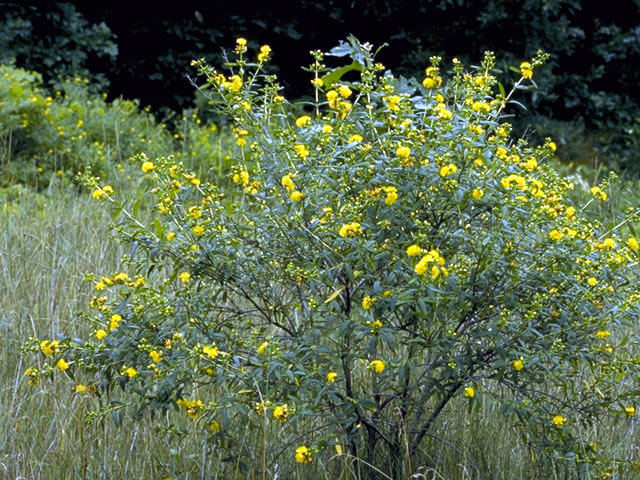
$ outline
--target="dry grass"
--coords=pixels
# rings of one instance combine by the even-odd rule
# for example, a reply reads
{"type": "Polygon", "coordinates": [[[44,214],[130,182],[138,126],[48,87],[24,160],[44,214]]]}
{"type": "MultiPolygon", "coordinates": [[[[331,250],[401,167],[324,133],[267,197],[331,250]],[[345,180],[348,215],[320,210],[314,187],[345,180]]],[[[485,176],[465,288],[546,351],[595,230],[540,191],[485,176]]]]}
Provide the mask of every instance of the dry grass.
{"type": "MultiPolygon", "coordinates": [[[[119,429],[108,419],[87,422],[87,415],[95,405],[92,399],[74,394],[74,382],[62,376],[34,387],[27,386],[24,372],[34,361],[34,355],[20,353],[20,348],[28,337],[50,338],[60,331],[81,336],[88,331],[78,315],[86,306],[92,287],[82,279],[87,272],[115,272],[125,248],[109,238],[109,215],[88,196],[53,188],[47,195],[33,194],[26,190],[15,190],[9,195],[0,193],[0,377],[0,479],[165,479],[264,478],[357,479],[368,467],[358,460],[329,452],[318,455],[312,466],[297,466],[286,453],[279,464],[263,472],[260,452],[276,442],[281,432],[277,426],[270,425],[259,438],[245,437],[245,451],[254,453],[243,459],[195,434],[178,436],[166,434],[166,427],[184,421],[171,416],[146,418],[139,422],[128,421],[119,429]]],[[[549,478],[554,476],[541,476],[541,465],[534,460],[515,430],[508,428],[495,405],[487,401],[474,412],[468,412],[466,401],[453,402],[424,444],[421,453],[412,466],[416,479],[452,480],[483,479],[501,480],[549,478]]],[[[584,435],[598,438],[603,454],[622,459],[639,454],[634,422],[623,421],[584,435]]]]}

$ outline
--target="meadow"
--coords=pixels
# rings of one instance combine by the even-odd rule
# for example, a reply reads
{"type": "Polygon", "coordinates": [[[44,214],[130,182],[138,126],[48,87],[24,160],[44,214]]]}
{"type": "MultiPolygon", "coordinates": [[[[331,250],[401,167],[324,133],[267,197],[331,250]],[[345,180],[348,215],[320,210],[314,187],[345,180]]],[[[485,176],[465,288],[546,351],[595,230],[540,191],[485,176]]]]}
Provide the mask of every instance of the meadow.
{"type": "MultiPolygon", "coordinates": [[[[72,80],[66,93],[48,97],[38,84],[37,77],[24,76],[22,72],[6,72],[23,83],[20,92],[12,83],[2,98],[10,98],[16,108],[0,111],[12,129],[3,135],[2,166],[5,176],[0,194],[0,334],[1,399],[0,422],[0,477],[10,479],[26,478],[41,479],[206,479],[300,478],[311,479],[397,479],[401,478],[463,480],[467,479],[520,480],[575,478],[593,479],[600,478],[625,479],[640,478],[640,455],[636,429],[637,417],[624,408],[634,404],[637,393],[637,374],[617,375],[622,371],[628,372],[637,366],[636,333],[629,330],[629,324],[618,324],[607,315],[607,324],[599,319],[592,324],[576,327],[576,352],[548,347],[559,355],[555,367],[564,372],[581,372],[575,383],[568,377],[558,383],[546,383],[533,373],[529,384],[542,397],[557,398],[590,417],[588,421],[578,422],[578,413],[573,417],[571,450],[560,450],[569,440],[563,436],[551,447],[557,454],[549,456],[532,437],[526,434],[526,420],[515,421],[509,414],[510,399],[513,393],[511,379],[522,370],[533,372],[539,361],[541,371],[550,375],[544,356],[527,350],[523,346],[506,342],[503,347],[509,353],[488,373],[468,375],[434,417],[433,423],[415,448],[406,440],[414,427],[403,423],[410,415],[400,407],[383,413],[375,426],[384,431],[388,424],[396,428],[400,451],[392,454],[402,459],[400,466],[387,458],[373,441],[367,455],[357,456],[354,444],[367,445],[365,435],[348,428],[364,430],[370,426],[363,421],[336,422],[324,437],[322,417],[330,412],[312,403],[311,397],[324,395],[336,376],[340,380],[348,371],[354,380],[356,390],[362,389],[362,408],[374,410],[380,406],[379,396],[389,392],[413,375],[417,367],[411,364],[411,354],[404,356],[400,352],[411,352],[417,337],[397,340],[397,345],[382,336],[402,333],[402,328],[389,317],[390,327],[374,324],[373,310],[381,316],[385,302],[389,296],[374,283],[379,281],[377,273],[352,274],[363,284],[371,283],[371,294],[356,299],[362,310],[346,328],[359,332],[352,340],[355,359],[349,367],[343,362],[337,372],[317,367],[318,361],[340,357],[330,345],[309,363],[305,364],[318,337],[329,338],[328,323],[304,337],[305,322],[317,322],[316,316],[300,306],[304,301],[288,294],[307,281],[319,282],[312,288],[320,300],[318,310],[323,318],[336,314],[330,309],[335,298],[345,298],[345,289],[336,289],[333,275],[322,285],[320,267],[291,270],[291,246],[273,241],[274,259],[287,270],[274,286],[274,298],[261,298],[258,290],[266,287],[257,276],[252,278],[256,292],[248,300],[235,291],[221,298],[214,287],[217,273],[197,262],[209,260],[204,251],[216,242],[200,240],[197,226],[223,224],[233,231],[234,221],[243,226],[229,244],[235,245],[244,240],[258,250],[243,233],[268,222],[265,205],[269,197],[259,197],[259,190],[269,182],[269,175],[260,171],[249,152],[252,141],[262,142],[260,129],[244,131],[242,125],[221,126],[202,120],[198,114],[189,112],[172,123],[159,122],[133,102],[106,102],[103,97],[85,92],[82,81],[72,80]],[[145,331],[140,351],[154,359],[154,366],[146,369],[143,375],[131,367],[132,357],[113,346],[104,347],[96,328],[120,311],[138,315],[135,305],[145,305],[151,319],[148,323],[142,314],[127,329],[145,331]],[[156,346],[144,344],[156,330],[155,312],[161,298],[174,302],[178,311],[182,302],[198,306],[202,312],[217,312],[216,308],[228,307],[233,315],[212,320],[195,318],[199,315],[193,312],[174,329],[173,346],[164,343],[163,359],[156,346]],[[177,372],[190,376],[189,388],[172,390],[170,395],[153,400],[159,402],[140,415],[126,395],[115,394],[119,387],[130,396],[143,398],[161,390],[156,364],[169,364],[177,372]],[[622,370],[604,373],[599,387],[606,391],[593,392],[595,399],[602,395],[602,402],[590,407],[588,394],[580,395],[583,383],[597,382],[590,376],[607,357],[601,342],[605,328],[613,330],[613,344],[628,356],[618,359],[622,370]],[[292,343],[290,356],[286,336],[280,337],[278,318],[265,326],[255,320],[253,306],[259,311],[263,301],[286,306],[297,315],[293,337],[300,336],[300,344],[292,343]],[[96,287],[107,277],[117,284],[117,272],[126,272],[132,277],[143,274],[149,290],[138,290],[124,282],[119,296],[108,309],[93,308],[99,312],[94,316],[89,307],[103,288],[96,287]],[[46,352],[40,341],[57,339],[72,353],[62,358],[87,368],[69,368],[46,352]],[[243,360],[227,359],[217,351],[234,348],[248,359],[242,368],[234,369],[243,360]],[[298,403],[294,424],[275,397],[298,403]],[[220,404],[188,404],[191,393],[220,400],[220,404]],[[217,382],[207,380],[215,375],[199,365],[208,356],[217,363],[217,382]],[[256,384],[263,415],[252,414],[251,406],[257,398],[247,387],[256,384]],[[146,257],[135,250],[154,236],[158,239],[146,257]],[[273,383],[274,401],[268,404],[262,399],[262,388],[270,388],[273,383]],[[594,347],[586,353],[580,349],[581,335],[592,339],[594,347]],[[268,360],[264,354],[277,340],[282,351],[270,350],[268,360]],[[577,458],[589,451],[588,469],[577,458]],[[386,368],[398,376],[378,380],[386,368]],[[109,386],[111,372],[125,372],[109,386]],[[372,385],[371,404],[365,402],[369,381],[372,385]],[[573,365],[571,355],[579,355],[585,364],[573,365]],[[278,369],[291,370],[295,377],[280,374],[278,369]],[[242,376],[253,368],[257,371],[249,379],[242,376]],[[157,251],[168,254],[156,263],[157,251]],[[298,449],[308,443],[312,454],[298,449]],[[202,348],[208,334],[212,346],[202,348]],[[32,368],[38,370],[38,375],[25,374],[32,368]],[[370,337],[382,331],[375,344],[370,337]],[[83,180],[76,176],[79,169],[83,170],[83,180]],[[104,351],[114,356],[104,361],[104,351]],[[198,223],[208,216],[212,223],[198,223]],[[230,396],[228,408],[221,403],[230,396]],[[312,448],[305,435],[317,444],[312,448]],[[383,362],[386,355],[397,359],[383,362]],[[180,337],[184,335],[184,347],[180,347],[180,337]],[[207,303],[210,296],[214,298],[213,306],[207,303]],[[218,202],[219,210],[208,205],[218,202]],[[190,286],[203,279],[198,288],[190,286]],[[621,397],[615,397],[617,384],[621,397]],[[254,395],[245,402],[243,395],[254,395]],[[607,380],[610,373],[617,382],[607,380]],[[138,378],[140,383],[128,390],[138,378]],[[316,377],[327,380],[314,383],[316,377]],[[178,237],[168,236],[177,230],[178,237]]],[[[264,134],[268,145],[282,143],[284,151],[291,152],[298,169],[295,175],[289,173],[294,162],[274,163],[275,188],[283,189],[279,197],[288,205],[284,211],[270,206],[278,219],[285,218],[277,226],[291,232],[299,219],[296,209],[315,195],[337,198],[345,188],[343,183],[336,187],[333,183],[321,184],[315,165],[306,170],[303,165],[309,154],[304,145],[313,141],[315,121],[294,107],[287,111],[279,110],[282,102],[276,95],[260,104],[260,96],[248,94],[251,101],[236,96],[243,86],[232,76],[226,78],[204,68],[213,89],[218,87],[232,112],[243,110],[252,113],[253,105],[258,105],[283,122],[278,126],[270,125],[274,135],[264,134]],[[305,184],[304,193],[296,188],[305,184]]],[[[630,259],[629,269],[619,276],[633,280],[638,263],[632,255],[638,247],[628,240],[634,234],[632,225],[637,221],[637,181],[629,179],[615,181],[599,168],[575,168],[557,163],[551,158],[545,165],[544,181],[557,187],[550,197],[565,188],[566,205],[584,205],[580,212],[590,213],[601,222],[598,241],[614,231],[617,244],[630,246],[624,252],[630,259]],[[603,190],[593,190],[593,185],[601,185],[603,190]]],[[[376,140],[400,166],[394,171],[405,172],[407,166],[413,167],[411,154],[403,150],[399,141],[411,144],[412,153],[420,148],[420,142],[401,129],[401,113],[408,117],[421,107],[403,96],[404,108],[392,98],[394,84],[389,80],[377,90],[371,85],[371,96],[379,95],[380,121],[389,123],[387,133],[376,133],[376,140]],[[389,117],[399,115],[397,125],[389,117]]],[[[361,156],[372,150],[365,145],[356,154],[356,145],[361,142],[354,130],[340,130],[352,89],[336,82],[335,95],[326,94],[329,111],[318,124],[334,125],[336,136],[332,143],[319,141],[322,146],[344,144],[344,150],[327,154],[317,146],[318,163],[330,162],[331,155],[343,155],[352,161],[349,178],[364,178],[369,170],[361,156]]],[[[429,125],[442,123],[440,134],[429,147],[442,152],[452,147],[449,118],[475,119],[487,108],[487,115],[500,107],[487,103],[450,105],[453,115],[436,96],[442,80],[435,60],[423,83],[427,98],[436,98],[435,114],[429,125]]],[[[426,261],[430,269],[423,282],[420,264],[412,265],[406,277],[420,295],[434,291],[440,302],[455,304],[443,291],[454,277],[465,280],[469,274],[462,258],[450,262],[454,254],[432,254],[426,261]]],[[[399,178],[385,177],[380,172],[364,191],[370,198],[360,204],[354,201],[350,214],[365,225],[373,202],[383,208],[391,206],[406,193],[399,178]]],[[[494,182],[484,181],[482,189],[469,182],[468,193],[442,205],[475,211],[470,202],[488,201],[494,188],[505,199],[520,180],[513,170],[496,170],[494,182]]],[[[335,233],[332,248],[362,258],[381,254],[370,245],[356,244],[362,233],[355,224],[336,220],[331,225],[335,233]]],[[[508,215],[530,217],[543,231],[541,242],[548,241],[552,251],[559,242],[575,235],[570,228],[563,230],[564,239],[547,238],[547,223],[557,218],[548,212],[549,219],[534,217],[531,211],[521,211],[536,202],[534,193],[527,204],[522,201],[523,189],[513,201],[501,200],[508,215]]],[[[457,183],[447,183],[462,165],[422,162],[423,168],[435,168],[432,176],[444,183],[440,195],[445,196],[465,184],[461,174],[457,183]]],[[[492,142],[480,147],[480,139],[486,130],[500,132],[503,123],[473,123],[471,131],[464,125],[461,143],[466,142],[464,135],[479,135],[468,142],[474,153],[482,148],[491,149],[492,160],[496,149],[492,142]]],[[[601,262],[608,270],[598,281],[634,291],[623,282],[614,283],[616,259],[608,257],[601,262]]],[[[563,430],[565,418],[557,414],[541,421],[550,439],[563,430]]],[[[412,218],[410,211],[415,206],[407,206],[404,212],[383,217],[404,232],[408,227],[397,218],[412,218]]],[[[451,380],[450,363],[435,367],[443,387],[451,380]]],[[[551,313],[554,304],[571,305],[571,299],[539,299],[551,313]]],[[[467,345],[479,343],[478,338],[493,342],[489,328],[478,332],[467,345]]],[[[602,296],[586,296],[585,305],[605,302],[610,292],[603,290],[602,296]]],[[[518,147],[540,158],[552,150],[549,143],[537,150],[518,147]]],[[[367,137],[364,108],[360,117],[352,123],[367,137]]],[[[539,170],[536,164],[513,165],[534,176],[539,170]]],[[[474,355],[461,348],[456,360],[474,362],[474,355]]],[[[583,284],[593,278],[582,270],[574,275],[583,284]]],[[[542,404],[530,410],[531,417],[547,411],[547,406],[542,404]]],[[[563,285],[567,292],[585,291],[584,285],[563,285]]],[[[124,329],[117,322],[108,333],[115,338],[124,329]]],[[[474,95],[487,94],[481,82],[476,82],[474,95]]],[[[421,403],[407,395],[413,411],[422,408],[421,403]]],[[[491,160],[487,160],[489,166],[482,171],[483,179],[493,173],[491,160]]],[[[405,240],[406,245],[397,250],[413,257],[406,246],[418,246],[405,240]]],[[[450,323],[441,328],[447,338],[452,337],[450,323]]],[[[308,236],[311,247],[324,231],[308,236]]],[[[608,248],[603,241],[603,247],[591,249],[604,256],[608,248]]],[[[425,404],[432,406],[440,397],[435,393],[425,404]]],[[[260,50],[261,62],[268,60],[268,51],[260,50]]],[[[519,338],[528,338],[529,331],[517,330],[519,338]]],[[[235,49],[242,60],[243,47],[240,41],[235,49]]],[[[472,242],[456,233],[460,245],[472,242]]],[[[522,63],[522,80],[528,77],[527,66],[522,63]]],[[[216,263],[218,272],[233,265],[216,263]]],[[[359,113],[356,101],[346,110],[359,113]]],[[[334,407],[335,398],[343,399],[339,391],[328,403],[334,407]]],[[[447,252],[445,245],[430,239],[434,245],[447,252]]],[[[353,89],[364,89],[363,84],[349,83],[353,89]]],[[[362,68],[365,73],[376,68],[372,64],[362,68]]],[[[270,90],[268,85],[260,94],[267,98],[270,90]]],[[[590,222],[574,228],[595,228],[590,222]]],[[[517,231],[511,238],[524,242],[517,231]]],[[[315,89],[323,86],[317,74],[315,89]]],[[[398,294],[398,305],[408,298],[398,294]]],[[[492,226],[497,235],[509,235],[492,226]]],[[[568,320],[563,329],[575,328],[568,320]]],[[[266,265],[261,275],[272,272],[266,265]]],[[[317,205],[334,205],[318,200],[317,205]]],[[[562,269],[550,273],[562,276],[562,269]]],[[[347,182],[340,173],[338,182],[347,182]]],[[[572,347],[570,337],[562,337],[572,347]]],[[[426,236],[415,235],[424,243],[426,236]]],[[[528,250],[523,258],[534,256],[528,250]]],[[[418,124],[420,116],[410,118],[418,124]]],[[[508,147],[516,152],[515,142],[508,147]]],[[[558,256],[571,254],[560,250],[558,256]]],[[[554,207],[555,200],[544,204],[554,207]]],[[[316,60],[316,74],[321,70],[316,60]]],[[[451,89],[446,95],[456,97],[451,89]]],[[[499,148],[496,159],[502,160],[499,148]]],[[[425,210],[434,204],[424,203],[425,210]]],[[[162,332],[157,339],[168,337],[162,332]]],[[[588,310],[594,319],[598,314],[588,310]]],[[[528,308],[525,300],[517,299],[528,308]]],[[[238,258],[244,252],[238,248],[238,258]]]]}

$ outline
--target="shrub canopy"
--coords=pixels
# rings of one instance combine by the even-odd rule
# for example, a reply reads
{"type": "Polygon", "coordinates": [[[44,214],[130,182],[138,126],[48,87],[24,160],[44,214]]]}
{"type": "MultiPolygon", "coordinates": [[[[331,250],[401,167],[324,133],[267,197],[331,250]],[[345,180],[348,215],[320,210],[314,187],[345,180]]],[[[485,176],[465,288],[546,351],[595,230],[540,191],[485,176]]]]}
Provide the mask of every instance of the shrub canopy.
{"type": "Polygon", "coordinates": [[[550,139],[538,147],[512,137],[504,116],[517,90],[531,87],[533,74],[546,58],[542,53],[518,66],[519,77],[511,93],[497,87],[492,53],[470,71],[454,59],[452,77],[444,81],[439,57],[432,57],[421,83],[396,77],[375,61],[372,47],[351,38],[326,54],[348,60],[343,68],[328,70],[323,65],[325,55],[316,50],[311,68],[315,101],[293,106],[283,96],[274,77],[260,74],[271,53],[267,45],[251,56],[240,38],[227,74],[196,60],[213,103],[232,120],[236,137],[234,191],[225,192],[201,180],[171,158],[140,159],[159,216],[145,223],[93,178],[98,198],[108,198],[120,213],[122,239],[133,244],[129,270],[95,278],[91,338],[43,341],[39,348],[53,359],[48,368],[30,371],[32,378],[58,370],[88,377],[92,390],[109,400],[106,410],[120,418],[126,403],[134,415],[175,406],[204,426],[227,448],[239,448],[237,421],[258,433],[267,423],[281,425],[281,451],[272,451],[273,463],[287,447],[298,462],[307,463],[331,444],[400,478],[411,471],[411,460],[443,411],[483,401],[500,403],[507,423],[520,426],[532,448],[561,457],[572,471],[582,474],[601,462],[582,427],[598,422],[605,413],[633,416],[638,392],[636,346],[638,240],[626,231],[638,217],[629,215],[613,228],[604,227],[590,211],[608,201],[607,184],[592,187],[590,199],[582,205],[571,200],[575,185],[547,166],[556,148],[550,139]]]}

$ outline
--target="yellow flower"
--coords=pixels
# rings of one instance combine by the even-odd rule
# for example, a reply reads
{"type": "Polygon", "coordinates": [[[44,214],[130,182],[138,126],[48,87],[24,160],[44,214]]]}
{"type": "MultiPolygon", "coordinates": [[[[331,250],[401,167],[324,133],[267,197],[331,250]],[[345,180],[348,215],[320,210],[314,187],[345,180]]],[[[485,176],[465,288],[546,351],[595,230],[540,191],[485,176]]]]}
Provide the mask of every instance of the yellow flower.
{"type": "Polygon", "coordinates": [[[610,332],[607,330],[601,330],[596,333],[596,337],[603,340],[608,338],[610,336],[610,332]]]}
{"type": "Polygon", "coordinates": [[[520,70],[523,77],[528,79],[532,78],[533,72],[532,68],[530,63],[526,62],[522,62],[520,66],[520,70]]]}
{"type": "Polygon", "coordinates": [[[440,168],[439,173],[441,177],[445,177],[449,175],[451,175],[457,172],[458,168],[455,164],[449,164],[440,168]]]}
{"type": "Polygon", "coordinates": [[[284,422],[288,416],[289,414],[288,405],[286,404],[282,404],[284,405],[277,406],[274,408],[273,413],[273,417],[280,421],[280,422],[284,422]]]}
{"type": "Polygon", "coordinates": [[[399,146],[396,151],[396,155],[401,158],[404,159],[408,158],[411,154],[411,150],[409,147],[405,146],[399,146]]]}
{"type": "Polygon", "coordinates": [[[483,198],[484,194],[483,190],[482,189],[474,188],[472,192],[472,198],[476,200],[479,200],[483,198]]]}
{"type": "Polygon", "coordinates": [[[431,276],[432,280],[435,280],[440,275],[441,271],[439,267],[435,265],[433,265],[431,269],[431,276]]]}
{"type": "Polygon", "coordinates": [[[236,44],[235,51],[239,53],[246,51],[247,47],[247,40],[241,37],[236,39],[236,44]]]}
{"type": "Polygon", "coordinates": [[[203,235],[205,230],[203,226],[199,225],[197,225],[193,227],[192,232],[194,235],[199,236],[203,235]]]}
{"type": "Polygon", "coordinates": [[[258,61],[260,62],[264,62],[268,61],[272,50],[271,49],[269,45],[262,45],[260,48],[260,52],[257,57],[258,61]]]}
{"type": "Polygon", "coordinates": [[[501,183],[503,188],[507,189],[511,188],[514,184],[518,186],[521,190],[525,190],[526,182],[523,176],[512,174],[508,176],[501,179],[501,183]]]}
{"type": "Polygon", "coordinates": [[[625,413],[628,418],[632,418],[636,415],[636,411],[634,406],[627,406],[629,407],[625,407],[625,413]]]}
{"type": "Polygon", "coordinates": [[[257,348],[257,352],[260,354],[264,354],[269,344],[269,342],[267,341],[263,341],[257,348]]]}
{"type": "Polygon", "coordinates": [[[354,134],[346,141],[349,143],[357,143],[362,142],[363,138],[362,135],[358,134],[354,134]]]}
{"type": "Polygon", "coordinates": [[[612,238],[605,238],[602,244],[604,248],[609,249],[611,249],[615,247],[616,245],[616,243],[614,239],[612,238]]]}
{"type": "Polygon", "coordinates": [[[80,394],[86,393],[87,389],[87,387],[86,386],[82,384],[79,384],[75,386],[74,391],[77,393],[82,393],[80,394]]]}
{"type": "Polygon", "coordinates": [[[188,416],[191,418],[198,418],[199,413],[203,406],[203,401],[198,399],[194,400],[178,399],[176,403],[184,407],[188,416]]]}
{"type": "Polygon", "coordinates": [[[234,92],[237,92],[242,88],[243,82],[241,77],[237,75],[232,75],[234,76],[230,77],[230,82],[225,82],[224,85],[226,88],[234,92]]]}
{"type": "Polygon", "coordinates": [[[311,453],[307,447],[303,445],[296,448],[295,459],[298,463],[311,463],[313,459],[311,453]]]}
{"type": "Polygon", "coordinates": [[[114,330],[118,328],[120,323],[122,320],[122,316],[119,314],[113,314],[110,319],[110,324],[109,326],[110,330],[114,330]]]}
{"type": "Polygon", "coordinates": [[[123,272],[121,272],[113,276],[113,281],[116,283],[125,283],[129,281],[129,277],[127,273],[123,272]]]}
{"type": "Polygon", "coordinates": [[[45,356],[49,356],[53,354],[58,351],[59,346],[59,342],[57,341],[58,340],[54,341],[43,340],[40,344],[40,348],[42,352],[45,356]]]}
{"type": "Polygon", "coordinates": [[[407,248],[406,253],[409,257],[411,257],[419,255],[422,251],[419,245],[413,244],[407,248]]]}
{"type": "Polygon", "coordinates": [[[304,193],[300,191],[293,191],[290,195],[290,197],[291,201],[296,202],[297,202],[301,201],[304,197],[304,193]]]}
{"type": "Polygon", "coordinates": [[[152,350],[154,351],[149,352],[149,356],[150,356],[154,363],[158,363],[162,361],[163,359],[163,355],[162,351],[152,350]]]}
{"type": "Polygon", "coordinates": [[[596,284],[597,286],[598,281],[595,277],[589,277],[587,281],[588,285],[592,287],[594,287],[596,284]]]}
{"type": "Polygon", "coordinates": [[[128,376],[129,378],[133,378],[138,375],[138,374],[137,370],[133,367],[126,367],[128,368],[124,369],[124,374],[128,376]]]}
{"type": "Polygon", "coordinates": [[[566,422],[567,419],[564,417],[560,415],[555,415],[552,419],[553,425],[559,428],[563,426],[566,422]]]}
{"type": "Polygon", "coordinates": [[[373,304],[374,303],[374,299],[367,295],[362,300],[362,306],[364,310],[369,310],[373,304]]]}
{"type": "Polygon", "coordinates": [[[431,271],[432,278],[434,279],[442,273],[446,276],[448,273],[444,267],[445,261],[438,251],[432,248],[426,255],[424,255],[414,268],[415,272],[419,275],[423,275],[427,270],[431,263],[436,264],[443,268],[441,271],[439,267],[437,271],[432,268],[431,271]]]}
{"type": "Polygon", "coordinates": [[[423,80],[422,85],[426,88],[436,88],[440,86],[442,81],[441,77],[437,76],[433,77],[427,77],[423,80]]]}
{"type": "Polygon", "coordinates": [[[602,201],[606,201],[607,199],[607,193],[597,186],[593,186],[590,190],[592,195],[596,198],[600,199],[602,201]]]}
{"type": "Polygon", "coordinates": [[[188,208],[188,215],[193,217],[196,218],[200,218],[202,215],[202,211],[199,207],[195,206],[192,206],[188,208]]]}
{"type": "Polygon", "coordinates": [[[424,259],[428,258],[425,256],[416,264],[414,268],[415,272],[419,275],[423,275],[427,270],[428,266],[428,261],[424,259]]]}
{"type": "Polygon", "coordinates": [[[166,240],[170,242],[174,240],[176,236],[175,232],[168,232],[166,236],[166,240]]]}
{"type": "Polygon", "coordinates": [[[305,145],[301,144],[295,144],[293,148],[300,158],[305,159],[310,155],[310,151],[309,150],[305,145]]]}
{"type": "Polygon", "coordinates": [[[104,339],[107,335],[107,332],[103,329],[97,329],[94,334],[97,339],[100,340],[104,339]]]}
{"type": "Polygon", "coordinates": [[[369,364],[369,368],[374,370],[377,373],[381,373],[385,370],[386,366],[385,362],[379,359],[375,359],[377,360],[372,360],[369,364]]]}
{"type": "Polygon", "coordinates": [[[104,187],[100,188],[96,188],[92,193],[92,197],[95,199],[99,199],[103,198],[107,195],[113,193],[113,188],[109,185],[105,185],[104,187]]]}
{"type": "Polygon", "coordinates": [[[214,434],[220,431],[220,424],[216,421],[212,421],[209,425],[209,430],[214,434]]]}
{"type": "Polygon", "coordinates": [[[29,368],[25,371],[24,375],[30,378],[28,380],[28,385],[33,386],[37,385],[39,382],[38,376],[36,369],[33,368],[29,368]]]}
{"type": "Polygon", "coordinates": [[[283,175],[281,179],[281,183],[287,190],[291,191],[295,190],[295,185],[293,181],[295,174],[289,173],[290,174],[283,175]]]}
{"type": "Polygon", "coordinates": [[[389,206],[391,206],[395,203],[398,198],[397,188],[393,186],[388,186],[383,188],[386,194],[385,200],[385,204],[389,206]]]}
{"type": "Polygon", "coordinates": [[[514,361],[513,360],[512,365],[513,369],[517,371],[521,371],[524,367],[524,363],[522,358],[519,359],[514,361]]]}
{"type": "Polygon", "coordinates": [[[296,123],[295,121],[297,127],[305,127],[310,125],[312,120],[309,116],[305,115],[298,118],[297,117],[296,123]]]}
{"type": "Polygon", "coordinates": [[[219,351],[215,344],[212,345],[203,347],[203,353],[207,355],[209,358],[214,359],[219,355],[219,351]]]}
{"type": "Polygon", "coordinates": [[[387,105],[387,108],[392,111],[396,111],[400,109],[400,105],[401,97],[397,95],[390,95],[392,96],[387,96],[383,98],[383,99],[387,105]]]}
{"type": "Polygon", "coordinates": [[[549,232],[549,237],[551,240],[558,241],[562,240],[562,239],[564,236],[565,235],[561,232],[555,229],[554,229],[549,232]]]}
{"type": "Polygon", "coordinates": [[[332,371],[331,371],[329,372],[328,372],[326,377],[327,381],[327,383],[331,384],[334,383],[335,380],[337,376],[337,373],[332,371]]]}
{"type": "Polygon", "coordinates": [[[630,237],[627,241],[626,243],[631,250],[636,251],[637,251],[639,247],[639,243],[637,239],[634,237],[630,237]]]}
{"type": "Polygon", "coordinates": [[[190,273],[188,272],[181,272],[179,276],[180,280],[184,283],[186,283],[190,281],[190,273]]]}
{"type": "Polygon", "coordinates": [[[66,362],[64,358],[60,358],[56,364],[56,366],[59,370],[64,371],[68,369],[69,368],[69,364],[66,362]]]}
{"type": "Polygon", "coordinates": [[[360,223],[356,222],[350,222],[352,223],[343,224],[339,231],[339,236],[344,238],[347,237],[354,237],[358,235],[362,235],[362,231],[360,223]]]}
{"type": "Polygon", "coordinates": [[[341,84],[338,88],[338,92],[341,97],[346,98],[350,97],[352,93],[352,91],[349,87],[342,85],[341,84]]]}
{"type": "Polygon", "coordinates": [[[475,389],[471,386],[469,386],[464,389],[464,395],[469,398],[474,398],[475,396],[475,389]]]}
{"type": "Polygon", "coordinates": [[[490,112],[491,108],[491,106],[486,102],[474,102],[472,105],[472,110],[476,112],[482,112],[486,113],[490,112]]]}
{"type": "Polygon", "coordinates": [[[440,103],[436,105],[435,109],[437,113],[438,117],[446,120],[452,118],[452,112],[445,107],[447,106],[443,103],[440,103]]]}
{"type": "Polygon", "coordinates": [[[156,167],[155,166],[152,161],[146,161],[142,164],[141,168],[144,173],[146,173],[155,170],[156,167]]]}
{"type": "Polygon", "coordinates": [[[532,171],[536,169],[538,165],[537,159],[536,158],[532,156],[525,162],[524,163],[524,168],[530,171],[532,171]]]}
{"type": "Polygon", "coordinates": [[[329,124],[325,124],[322,129],[322,133],[324,134],[328,134],[332,132],[333,131],[333,127],[330,125],[329,124]]]}

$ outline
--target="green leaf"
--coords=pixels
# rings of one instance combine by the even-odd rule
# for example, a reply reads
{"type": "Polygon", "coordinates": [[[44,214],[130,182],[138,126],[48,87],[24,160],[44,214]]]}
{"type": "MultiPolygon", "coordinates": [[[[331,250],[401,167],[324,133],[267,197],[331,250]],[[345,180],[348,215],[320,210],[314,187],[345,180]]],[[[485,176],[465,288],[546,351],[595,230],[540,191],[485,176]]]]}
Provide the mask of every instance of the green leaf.
{"type": "Polygon", "coordinates": [[[345,288],[343,287],[333,292],[324,302],[326,304],[330,303],[331,302],[336,298],[343,292],[345,288]]]}
{"type": "Polygon", "coordinates": [[[341,67],[334,69],[328,74],[322,77],[321,78],[325,87],[330,89],[332,85],[340,81],[343,75],[349,72],[354,70],[362,72],[364,69],[362,65],[355,61],[349,65],[341,67]]]}

